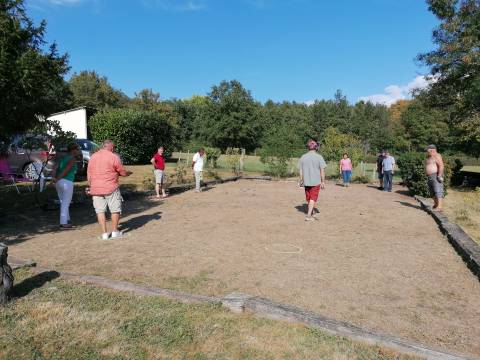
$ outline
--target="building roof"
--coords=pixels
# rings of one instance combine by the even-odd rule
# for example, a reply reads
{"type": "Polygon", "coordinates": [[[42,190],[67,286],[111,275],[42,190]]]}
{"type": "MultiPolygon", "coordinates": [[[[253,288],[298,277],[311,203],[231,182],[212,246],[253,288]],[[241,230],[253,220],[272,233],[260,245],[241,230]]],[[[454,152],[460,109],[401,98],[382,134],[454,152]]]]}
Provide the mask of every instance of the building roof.
{"type": "Polygon", "coordinates": [[[80,106],[82,107],[78,107],[76,108],[70,109],[55,113],[48,115],[48,117],[50,117],[56,115],[62,114],[75,111],[83,109],[87,109],[87,107],[85,106],[80,106]]]}

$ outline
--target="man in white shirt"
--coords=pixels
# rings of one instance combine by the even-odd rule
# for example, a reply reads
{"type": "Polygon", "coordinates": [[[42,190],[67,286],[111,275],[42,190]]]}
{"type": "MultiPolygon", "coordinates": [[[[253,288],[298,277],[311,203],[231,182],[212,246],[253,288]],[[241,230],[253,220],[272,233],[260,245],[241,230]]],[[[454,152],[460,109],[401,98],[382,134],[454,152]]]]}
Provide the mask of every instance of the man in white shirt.
{"type": "Polygon", "coordinates": [[[199,150],[193,157],[192,167],[194,172],[195,178],[195,182],[196,186],[195,188],[195,192],[200,192],[200,188],[202,177],[203,168],[204,164],[205,152],[203,148],[200,148],[199,150]]]}
{"type": "Polygon", "coordinates": [[[384,160],[383,158],[382,166],[384,190],[385,191],[391,192],[392,190],[393,178],[395,167],[395,161],[394,157],[390,155],[390,154],[387,150],[386,153],[384,160]]]}

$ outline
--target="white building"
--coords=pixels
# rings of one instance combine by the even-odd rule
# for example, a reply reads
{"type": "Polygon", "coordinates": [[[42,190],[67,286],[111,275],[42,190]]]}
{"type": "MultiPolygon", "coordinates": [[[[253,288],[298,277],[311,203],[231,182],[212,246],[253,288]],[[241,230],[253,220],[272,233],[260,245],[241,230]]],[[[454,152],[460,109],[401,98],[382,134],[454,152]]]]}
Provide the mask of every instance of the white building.
{"type": "Polygon", "coordinates": [[[61,128],[64,132],[70,131],[76,134],[77,139],[88,139],[87,111],[87,107],[79,107],[76,108],[53,114],[47,117],[47,120],[53,120],[58,121],[61,128]]]}

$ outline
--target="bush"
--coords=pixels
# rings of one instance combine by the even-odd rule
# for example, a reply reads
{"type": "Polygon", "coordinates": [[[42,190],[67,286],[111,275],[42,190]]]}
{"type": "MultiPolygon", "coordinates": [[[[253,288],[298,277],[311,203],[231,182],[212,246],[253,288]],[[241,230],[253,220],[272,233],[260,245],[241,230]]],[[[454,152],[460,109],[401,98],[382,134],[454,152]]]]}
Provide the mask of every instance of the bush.
{"type": "MultiPolygon", "coordinates": [[[[427,182],[427,177],[425,173],[425,162],[426,156],[424,153],[412,152],[407,152],[400,156],[397,161],[400,169],[400,174],[404,183],[414,195],[418,195],[426,197],[430,197],[430,193],[427,182]]],[[[444,179],[445,194],[450,183],[452,165],[450,159],[446,158],[444,160],[445,166],[444,179]]]]}
{"type": "Polygon", "coordinates": [[[226,152],[227,164],[228,168],[231,170],[238,176],[240,172],[240,168],[241,150],[238,148],[227,148],[226,152]]]}
{"type": "Polygon", "coordinates": [[[165,147],[165,155],[167,156],[171,153],[173,146],[173,129],[165,115],[157,112],[128,109],[106,109],[94,115],[89,122],[91,132],[95,141],[100,143],[106,139],[110,139],[115,142],[117,151],[121,156],[125,164],[147,164],[160,144],[165,147]]]}
{"type": "Polygon", "coordinates": [[[221,150],[218,148],[208,147],[204,148],[207,160],[207,166],[214,169],[217,168],[217,162],[219,158],[221,155],[221,150]]]}
{"type": "Polygon", "coordinates": [[[460,159],[456,158],[453,162],[454,162],[452,169],[451,186],[458,186],[462,185],[464,180],[464,176],[461,171],[464,165],[460,159]]]}

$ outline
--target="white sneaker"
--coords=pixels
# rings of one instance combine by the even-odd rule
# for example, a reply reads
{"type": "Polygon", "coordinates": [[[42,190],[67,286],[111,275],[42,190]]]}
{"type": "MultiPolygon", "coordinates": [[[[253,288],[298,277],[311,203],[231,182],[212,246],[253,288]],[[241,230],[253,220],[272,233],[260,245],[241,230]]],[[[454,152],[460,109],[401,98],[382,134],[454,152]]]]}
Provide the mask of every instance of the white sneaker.
{"type": "Polygon", "coordinates": [[[103,233],[101,237],[102,240],[108,240],[110,236],[110,234],[108,233],[103,233]]]}
{"type": "Polygon", "coordinates": [[[111,235],[112,238],[119,238],[123,236],[123,235],[122,231],[113,231],[111,235]]]}

